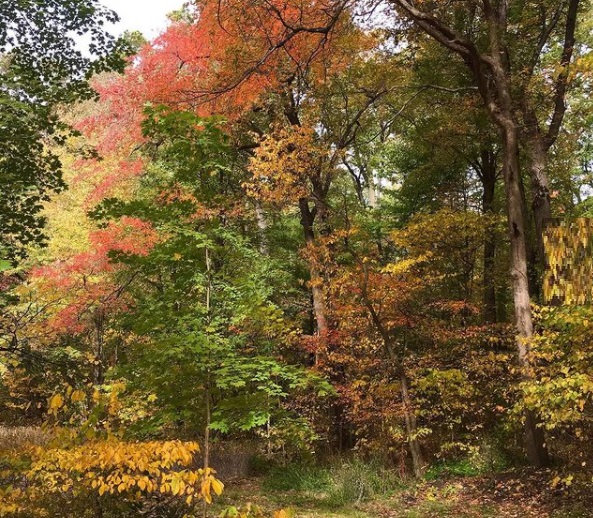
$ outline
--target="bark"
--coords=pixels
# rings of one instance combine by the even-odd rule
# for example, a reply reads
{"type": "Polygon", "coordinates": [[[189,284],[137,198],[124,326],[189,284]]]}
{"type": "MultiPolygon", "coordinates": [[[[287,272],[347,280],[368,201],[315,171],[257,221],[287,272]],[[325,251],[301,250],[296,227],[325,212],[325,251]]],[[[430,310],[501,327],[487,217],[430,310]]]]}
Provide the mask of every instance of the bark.
{"type": "Polygon", "coordinates": [[[268,224],[267,220],[266,215],[259,201],[256,201],[255,206],[255,210],[256,220],[258,228],[260,235],[259,246],[259,250],[262,255],[267,256],[269,255],[269,250],[267,234],[268,224]]]}
{"type": "Polygon", "coordinates": [[[420,478],[424,475],[425,464],[417,437],[418,429],[416,418],[413,409],[412,400],[409,392],[408,381],[403,368],[400,371],[400,387],[404,416],[410,451],[412,458],[413,469],[415,478],[420,478]]]}
{"type": "Polygon", "coordinates": [[[95,358],[93,372],[93,383],[96,385],[101,385],[104,381],[104,323],[105,317],[102,309],[97,309],[94,316],[95,334],[95,358]]]}
{"type": "MultiPolygon", "coordinates": [[[[313,307],[317,328],[318,335],[323,336],[327,335],[328,329],[326,314],[327,314],[324,294],[318,283],[321,277],[319,273],[315,267],[311,266],[310,269],[311,285],[311,289],[313,301],[313,307]]],[[[306,198],[299,199],[300,218],[300,222],[303,228],[305,241],[308,246],[313,244],[315,240],[314,223],[316,215],[316,208],[311,209],[306,198]]]]}
{"type": "MultiPolygon", "coordinates": [[[[210,434],[211,412],[211,398],[210,389],[211,381],[210,372],[208,369],[204,386],[204,416],[205,420],[204,429],[203,460],[203,467],[205,471],[210,467],[210,434]]],[[[205,248],[205,259],[207,276],[206,299],[206,303],[207,321],[210,322],[211,318],[212,288],[212,265],[209,248],[205,248]]],[[[208,505],[204,499],[202,509],[202,517],[207,518],[208,512],[208,505]]]]}
{"type": "MultiPolygon", "coordinates": [[[[496,323],[497,319],[497,312],[496,291],[494,269],[495,265],[496,243],[495,235],[491,228],[487,228],[484,243],[483,272],[483,284],[484,288],[483,301],[483,313],[484,321],[488,323],[496,323]]],[[[484,214],[491,214],[495,211],[493,206],[497,176],[496,171],[496,158],[494,152],[487,150],[483,150],[481,154],[480,173],[483,186],[482,208],[484,214]]]]}
{"type": "Polygon", "coordinates": [[[378,205],[377,188],[375,182],[374,176],[372,171],[370,171],[367,178],[367,186],[368,206],[372,209],[376,209],[378,205]]]}
{"type": "MultiPolygon", "coordinates": [[[[529,371],[529,345],[533,332],[527,271],[527,260],[525,220],[520,183],[519,156],[519,135],[515,118],[518,109],[523,108],[524,124],[528,137],[530,131],[532,138],[527,140],[530,163],[529,170],[534,188],[534,209],[536,221],[537,240],[541,239],[545,219],[549,216],[549,189],[545,168],[549,150],[557,138],[566,110],[565,99],[570,75],[569,69],[576,41],[575,36],[580,0],[565,0],[566,9],[563,48],[559,64],[559,73],[551,90],[554,100],[554,106],[546,131],[541,131],[535,112],[529,104],[529,88],[525,88],[513,99],[510,86],[513,79],[506,40],[508,29],[508,1],[495,3],[485,0],[482,5],[488,40],[488,51],[481,51],[476,42],[458,33],[437,16],[420,8],[421,4],[410,0],[392,0],[397,7],[422,30],[446,48],[460,56],[471,71],[477,87],[491,118],[499,129],[503,143],[504,159],[503,173],[505,186],[509,232],[511,241],[511,257],[512,265],[511,278],[518,338],[517,342],[519,361],[527,376],[529,371]],[[534,134],[541,140],[533,139],[534,134]]],[[[549,461],[541,428],[537,427],[537,417],[528,411],[525,416],[525,436],[527,450],[531,463],[537,466],[546,465],[549,461]]],[[[556,24],[543,24],[532,64],[526,75],[528,82],[532,75],[556,24]]],[[[545,256],[538,243],[540,261],[545,256]]]]}
{"type": "MultiPolygon", "coordinates": [[[[205,419],[204,432],[203,455],[203,468],[206,472],[210,467],[210,424],[211,420],[210,393],[210,377],[208,374],[205,386],[205,419]]],[[[207,518],[208,514],[208,505],[206,501],[203,501],[202,510],[202,518],[207,518]]]]}
{"type": "MultiPolygon", "coordinates": [[[[525,377],[529,376],[530,365],[529,348],[533,333],[533,323],[531,311],[527,261],[527,240],[521,183],[519,155],[519,132],[514,117],[514,107],[510,87],[510,68],[501,35],[506,31],[506,17],[500,18],[494,11],[487,11],[489,33],[491,81],[488,86],[490,90],[485,99],[492,119],[498,126],[503,147],[503,176],[505,188],[509,236],[511,245],[511,281],[514,303],[515,323],[518,335],[517,339],[518,359],[525,377]]],[[[549,460],[541,428],[537,428],[537,418],[528,410],[525,415],[524,430],[524,441],[530,463],[538,468],[549,464],[549,460]]]]}
{"type": "Polygon", "coordinates": [[[541,136],[532,136],[526,144],[529,162],[529,170],[531,177],[532,199],[532,207],[535,221],[538,262],[542,270],[545,266],[545,252],[543,240],[543,233],[546,223],[551,217],[551,202],[548,177],[546,172],[548,160],[548,152],[545,144],[541,136]]]}
{"type": "MultiPolygon", "coordinates": [[[[511,243],[511,277],[515,314],[515,319],[518,336],[517,342],[519,361],[527,375],[530,366],[529,353],[529,344],[533,334],[533,325],[531,312],[527,266],[527,259],[526,238],[523,213],[521,191],[519,181],[519,155],[518,132],[514,123],[511,120],[503,130],[504,156],[503,172],[505,180],[505,187],[507,206],[509,235],[511,243]]],[[[543,435],[543,430],[538,426],[538,420],[534,413],[526,410],[524,428],[524,439],[528,457],[531,464],[537,467],[543,467],[549,465],[549,458],[543,435]]]]}
{"type": "MultiPolygon", "coordinates": [[[[556,143],[567,109],[565,100],[569,84],[570,68],[576,42],[576,29],[580,0],[567,0],[567,6],[563,48],[559,64],[559,70],[553,90],[554,98],[554,107],[547,127],[540,123],[534,107],[529,101],[529,97],[527,92],[528,84],[523,88],[521,108],[523,114],[525,130],[521,134],[523,146],[527,154],[528,168],[531,178],[532,206],[535,223],[535,233],[537,255],[536,262],[539,268],[537,292],[540,292],[541,277],[546,267],[546,261],[543,235],[547,221],[551,218],[551,203],[547,168],[550,148],[556,143]]],[[[533,61],[530,71],[530,75],[534,73],[536,63],[539,58],[539,53],[533,61]]],[[[540,52],[543,48],[543,39],[540,52]]]]}
{"type": "MultiPolygon", "coordinates": [[[[327,211],[324,203],[326,191],[317,194],[317,202],[314,208],[309,207],[309,200],[306,198],[299,198],[300,223],[303,229],[306,246],[314,245],[315,237],[314,222],[318,215],[322,221],[323,229],[326,230],[327,216],[327,211]]],[[[315,267],[310,266],[311,290],[313,302],[313,312],[316,320],[317,334],[320,336],[326,336],[328,332],[327,313],[325,299],[323,291],[319,286],[319,282],[321,278],[320,274],[315,267]]],[[[293,94],[286,92],[285,115],[292,126],[301,126],[296,100],[293,94]]],[[[314,185],[315,192],[324,191],[318,185],[314,185]]]]}

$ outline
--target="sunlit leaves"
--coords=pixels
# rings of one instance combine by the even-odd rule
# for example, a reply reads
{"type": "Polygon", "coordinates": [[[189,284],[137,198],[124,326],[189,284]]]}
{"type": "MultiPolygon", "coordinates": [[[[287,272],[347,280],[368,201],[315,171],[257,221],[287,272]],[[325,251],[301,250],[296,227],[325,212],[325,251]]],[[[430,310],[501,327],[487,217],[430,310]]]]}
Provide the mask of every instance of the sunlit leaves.
{"type": "Polygon", "coordinates": [[[191,465],[194,456],[198,451],[197,443],[184,443],[180,441],[122,442],[111,440],[101,442],[88,443],[84,445],[67,449],[49,449],[40,453],[33,465],[29,476],[32,480],[42,483],[48,491],[57,492],[71,491],[78,493],[85,491],[95,492],[99,496],[125,493],[127,498],[135,499],[153,493],[166,494],[185,498],[189,503],[195,498],[203,498],[207,503],[212,503],[212,494],[221,495],[224,485],[214,477],[214,469],[193,469],[191,465]]]}

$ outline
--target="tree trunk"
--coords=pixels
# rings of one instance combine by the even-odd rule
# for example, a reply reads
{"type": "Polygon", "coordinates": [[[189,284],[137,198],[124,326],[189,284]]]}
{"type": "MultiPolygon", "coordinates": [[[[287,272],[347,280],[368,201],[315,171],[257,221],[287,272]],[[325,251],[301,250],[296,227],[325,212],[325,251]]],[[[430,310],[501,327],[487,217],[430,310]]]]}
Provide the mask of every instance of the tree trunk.
{"type": "MultiPolygon", "coordinates": [[[[205,386],[205,421],[204,432],[203,455],[203,467],[205,474],[210,467],[210,424],[211,420],[210,391],[210,376],[208,373],[205,386]]],[[[202,507],[202,518],[207,518],[208,514],[208,504],[204,499],[202,507]]]]}
{"type": "Polygon", "coordinates": [[[394,373],[399,377],[404,419],[413,466],[414,475],[418,478],[422,477],[425,466],[418,439],[418,430],[416,418],[414,413],[412,401],[409,391],[408,381],[402,357],[398,354],[394,340],[389,331],[384,325],[369,297],[368,290],[368,282],[369,278],[367,269],[363,262],[364,274],[364,280],[361,291],[362,299],[368,311],[374,326],[380,335],[382,339],[385,351],[393,367],[394,373]]]}
{"type": "Polygon", "coordinates": [[[539,275],[543,274],[546,265],[543,235],[546,223],[551,218],[551,202],[549,186],[549,182],[546,171],[548,156],[546,146],[541,135],[536,134],[527,138],[526,146],[527,150],[529,171],[531,176],[532,202],[532,207],[535,223],[537,254],[537,262],[541,270],[539,275]]]}
{"type": "Polygon", "coordinates": [[[103,309],[101,308],[96,310],[94,317],[95,330],[95,357],[93,371],[93,383],[96,385],[101,385],[104,381],[104,328],[105,318],[103,309]]]}
{"type": "Polygon", "coordinates": [[[425,465],[417,437],[418,431],[416,417],[414,413],[411,398],[409,392],[408,381],[402,366],[399,373],[400,381],[400,388],[402,399],[403,410],[410,451],[412,458],[413,471],[416,478],[420,478],[424,475],[425,465]]]}
{"type": "MultiPolygon", "coordinates": [[[[502,131],[504,156],[503,171],[505,182],[509,235],[511,244],[511,277],[516,325],[518,334],[517,341],[519,363],[527,374],[529,367],[529,348],[533,333],[533,326],[531,310],[527,269],[527,259],[526,238],[519,175],[519,153],[518,134],[515,123],[508,119],[502,131]]],[[[526,449],[530,463],[538,468],[548,465],[549,459],[544,441],[542,429],[537,426],[537,419],[531,411],[527,411],[525,415],[524,434],[526,449]]]]}
{"type": "Polygon", "coordinates": [[[259,237],[259,251],[262,255],[267,256],[269,255],[269,251],[267,234],[268,224],[267,220],[266,215],[259,201],[256,200],[255,205],[255,210],[256,220],[260,236],[259,237]]]}
{"type": "MultiPolygon", "coordinates": [[[[486,323],[496,323],[497,316],[496,291],[494,269],[495,264],[496,242],[495,236],[492,228],[487,228],[484,241],[483,274],[483,318],[486,323]]],[[[493,214],[494,209],[493,206],[496,183],[496,159],[493,152],[488,150],[483,150],[481,154],[481,178],[483,186],[482,208],[484,214],[488,215],[493,214]]]]}
{"type": "MultiPolygon", "coordinates": [[[[324,294],[319,284],[321,277],[315,266],[310,266],[311,288],[313,303],[313,309],[316,322],[317,332],[319,336],[326,336],[328,331],[328,326],[326,316],[326,307],[324,294]]],[[[316,209],[310,209],[308,199],[302,198],[299,201],[300,214],[301,216],[300,221],[303,229],[306,245],[313,245],[315,239],[314,226],[313,227],[316,214],[316,209]]]]}
{"type": "Polygon", "coordinates": [[[372,169],[367,173],[367,186],[368,206],[372,209],[376,209],[378,205],[377,187],[372,169]]]}
{"type": "MultiPolygon", "coordinates": [[[[527,376],[529,363],[529,342],[533,333],[527,272],[527,259],[525,225],[520,185],[518,130],[515,118],[518,106],[529,106],[526,102],[527,90],[519,91],[519,97],[513,98],[511,83],[515,92],[525,70],[520,70],[513,76],[508,45],[509,27],[509,2],[481,2],[488,37],[487,51],[482,51],[484,44],[460,35],[437,15],[420,8],[421,3],[410,0],[393,0],[396,6],[422,30],[431,36],[442,45],[461,57],[472,73],[481,96],[492,120],[498,126],[504,146],[504,174],[509,231],[511,242],[511,275],[518,339],[519,360],[527,376]]],[[[542,230],[546,219],[549,215],[549,188],[545,171],[547,152],[556,139],[562,124],[566,109],[565,99],[570,75],[569,68],[575,46],[575,36],[580,0],[568,0],[566,14],[561,15],[566,21],[563,47],[558,64],[559,72],[551,90],[554,100],[554,108],[549,118],[549,127],[544,138],[538,142],[546,145],[527,149],[531,163],[530,172],[535,183],[534,208],[542,230]]],[[[542,435],[542,430],[537,428],[537,420],[528,411],[525,422],[527,449],[530,460],[536,466],[547,465],[548,457],[542,435]]],[[[527,68],[527,78],[532,74],[544,48],[549,44],[552,31],[544,24],[532,69],[527,68]]],[[[529,110],[523,114],[533,119],[533,111],[529,110]]]]}

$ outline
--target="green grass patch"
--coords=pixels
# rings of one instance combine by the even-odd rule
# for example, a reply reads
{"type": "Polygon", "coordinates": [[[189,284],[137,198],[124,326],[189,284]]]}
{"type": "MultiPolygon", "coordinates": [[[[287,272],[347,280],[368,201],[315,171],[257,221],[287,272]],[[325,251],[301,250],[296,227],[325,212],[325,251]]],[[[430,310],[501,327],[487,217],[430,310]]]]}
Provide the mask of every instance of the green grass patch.
{"type": "Polygon", "coordinates": [[[317,505],[329,508],[338,508],[388,495],[403,487],[403,481],[394,471],[382,466],[380,462],[374,461],[365,461],[354,459],[336,459],[323,467],[313,464],[290,464],[286,466],[272,468],[264,479],[262,487],[267,491],[289,491],[306,493],[300,497],[304,500],[314,500],[317,505]]]}
{"type": "Polygon", "coordinates": [[[263,482],[263,489],[271,491],[290,491],[313,492],[322,492],[328,490],[330,483],[330,472],[328,468],[322,467],[312,464],[302,464],[289,464],[285,466],[280,466],[272,467],[269,471],[263,482]]]}

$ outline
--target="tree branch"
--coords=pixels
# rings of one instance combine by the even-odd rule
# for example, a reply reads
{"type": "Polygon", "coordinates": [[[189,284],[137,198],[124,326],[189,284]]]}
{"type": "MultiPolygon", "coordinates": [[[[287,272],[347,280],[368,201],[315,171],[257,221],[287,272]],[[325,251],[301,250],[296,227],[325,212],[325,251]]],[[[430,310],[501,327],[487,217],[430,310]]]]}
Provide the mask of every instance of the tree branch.
{"type": "Polygon", "coordinates": [[[546,147],[551,147],[557,139],[564,117],[566,110],[565,98],[568,86],[569,70],[572,57],[574,51],[576,26],[578,11],[580,0],[569,0],[566,22],[565,35],[562,55],[560,62],[561,70],[556,82],[555,89],[554,111],[551,120],[545,139],[546,147]]]}

